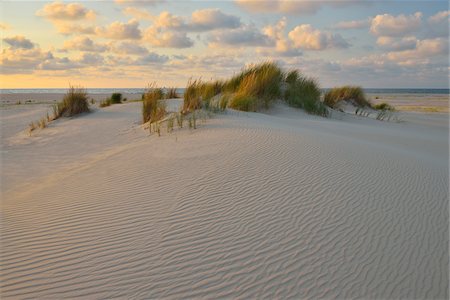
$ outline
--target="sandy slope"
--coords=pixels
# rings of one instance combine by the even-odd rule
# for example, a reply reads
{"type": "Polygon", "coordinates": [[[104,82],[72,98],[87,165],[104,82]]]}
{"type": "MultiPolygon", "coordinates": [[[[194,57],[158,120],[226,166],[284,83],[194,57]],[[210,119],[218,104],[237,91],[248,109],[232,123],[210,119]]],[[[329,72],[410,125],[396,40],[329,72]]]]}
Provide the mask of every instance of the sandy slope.
{"type": "MultiPolygon", "coordinates": [[[[216,116],[195,130],[183,129],[162,137],[150,136],[139,125],[139,102],[109,107],[75,119],[58,121],[30,138],[12,128],[2,138],[2,233],[1,298],[59,298],[74,297],[107,298],[119,297],[134,298],[230,297],[237,298],[448,298],[448,116],[406,115],[404,123],[389,123],[336,114],[334,119],[321,119],[279,105],[271,114],[231,113],[216,116]]],[[[1,118],[9,117],[8,122],[22,122],[12,111],[1,118]]]]}

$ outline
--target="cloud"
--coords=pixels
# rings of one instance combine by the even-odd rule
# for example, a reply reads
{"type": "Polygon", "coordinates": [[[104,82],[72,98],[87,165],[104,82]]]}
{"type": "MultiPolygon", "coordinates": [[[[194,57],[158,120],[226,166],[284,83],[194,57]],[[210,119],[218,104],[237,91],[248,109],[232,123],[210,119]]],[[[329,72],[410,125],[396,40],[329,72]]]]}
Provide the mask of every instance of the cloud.
{"type": "Polygon", "coordinates": [[[20,48],[25,49],[30,49],[34,48],[34,44],[28,39],[27,39],[23,36],[13,36],[15,37],[3,38],[3,41],[11,46],[11,48],[16,49],[20,48]]]}
{"type": "Polygon", "coordinates": [[[274,41],[264,34],[258,31],[254,26],[250,25],[245,25],[241,27],[236,29],[219,31],[214,33],[210,35],[208,39],[209,45],[213,47],[224,46],[237,46],[241,47],[254,46],[269,46],[274,45],[274,41]]]}
{"type": "Polygon", "coordinates": [[[150,44],[155,47],[176,48],[188,48],[193,46],[193,41],[187,36],[185,32],[181,32],[163,31],[155,27],[149,27],[145,32],[144,36],[144,40],[150,44]]]}
{"type": "Polygon", "coordinates": [[[388,52],[387,57],[391,60],[399,62],[403,62],[413,60],[427,59],[439,56],[447,56],[449,51],[448,46],[448,40],[441,38],[436,38],[432,39],[426,39],[417,41],[415,49],[395,52],[388,52]]]}
{"type": "Polygon", "coordinates": [[[3,50],[0,57],[0,73],[5,74],[17,74],[32,73],[42,61],[53,58],[52,52],[44,52],[39,48],[34,48],[30,49],[18,48],[8,48],[3,50]]]}
{"type": "Polygon", "coordinates": [[[406,16],[402,14],[397,16],[393,16],[389,14],[378,15],[373,18],[371,23],[370,32],[376,36],[380,36],[399,37],[416,32],[420,29],[422,16],[422,12],[417,12],[413,15],[406,16]]]}
{"type": "Polygon", "coordinates": [[[153,17],[154,21],[154,26],[158,28],[181,29],[188,26],[184,20],[184,19],[178,16],[176,16],[166,11],[162,11],[159,16],[153,17]]]}
{"type": "Polygon", "coordinates": [[[298,0],[297,1],[289,0],[235,0],[235,3],[239,6],[252,13],[278,13],[289,14],[304,15],[313,14],[320,10],[324,6],[341,7],[345,7],[353,5],[367,4],[367,1],[359,0],[351,0],[329,1],[298,0]]]}
{"type": "Polygon", "coordinates": [[[119,40],[126,39],[141,39],[141,32],[139,28],[139,23],[136,19],[132,19],[127,23],[123,23],[118,21],[114,22],[109,25],[105,27],[96,27],[95,32],[98,36],[111,39],[115,39],[119,40]]]}
{"type": "Polygon", "coordinates": [[[269,56],[273,54],[283,56],[298,56],[303,54],[299,49],[295,48],[291,40],[285,37],[285,29],[287,24],[287,20],[284,16],[282,19],[278,21],[275,25],[269,25],[263,28],[264,34],[270,38],[275,41],[275,51],[271,51],[266,49],[258,49],[258,52],[264,55],[269,56]]]}
{"type": "Polygon", "coordinates": [[[61,58],[51,57],[45,60],[37,66],[37,69],[42,70],[50,70],[54,71],[59,70],[66,70],[78,68],[81,66],[78,63],[73,61],[66,57],[61,58]]]}
{"type": "Polygon", "coordinates": [[[112,51],[119,54],[138,55],[145,55],[149,53],[148,49],[137,44],[133,42],[120,42],[122,43],[111,45],[111,47],[110,47],[112,51]]]}
{"type": "Polygon", "coordinates": [[[384,49],[398,51],[413,49],[416,47],[417,39],[413,36],[401,38],[396,38],[383,36],[377,38],[376,44],[384,49]]]}
{"type": "Polygon", "coordinates": [[[141,20],[149,20],[153,21],[155,17],[149,13],[149,12],[144,9],[132,7],[125,7],[122,11],[124,15],[131,16],[134,18],[141,20]]]}
{"type": "Polygon", "coordinates": [[[449,35],[449,23],[450,11],[441,11],[430,17],[429,17],[426,30],[426,36],[429,37],[448,37],[449,35]]]}
{"type": "Polygon", "coordinates": [[[96,13],[92,10],[89,10],[82,5],[78,3],[73,3],[65,4],[62,2],[57,1],[52,3],[47,4],[40,10],[36,14],[39,16],[52,20],[58,20],[71,21],[87,19],[91,19],[95,18],[96,13]]]}
{"type": "Polygon", "coordinates": [[[95,27],[91,26],[85,26],[81,24],[70,24],[63,22],[53,22],[53,24],[59,33],[64,34],[62,35],[82,34],[95,34],[95,27]]]}
{"type": "Polygon", "coordinates": [[[333,28],[338,29],[344,30],[355,29],[361,29],[368,28],[370,24],[371,20],[369,19],[364,19],[366,20],[362,20],[344,21],[340,22],[333,26],[333,28]]]}
{"type": "Polygon", "coordinates": [[[142,64],[142,63],[146,64],[159,63],[164,63],[168,61],[169,59],[169,57],[165,55],[160,55],[156,53],[152,52],[142,57],[138,60],[138,64],[142,64]]]}
{"type": "Polygon", "coordinates": [[[428,21],[433,24],[439,23],[443,21],[448,21],[450,15],[450,11],[448,9],[447,11],[443,11],[439,12],[434,15],[430,17],[429,17],[428,21]]]}
{"type": "Polygon", "coordinates": [[[241,26],[240,18],[232,15],[225,14],[218,9],[205,9],[201,10],[193,11],[190,25],[191,30],[196,31],[206,31],[224,28],[237,28],[241,26]]]}
{"type": "Polygon", "coordinates": [[[8,24],[4,22],[0,22],[0,30],[6,30],[4,31],[9,30],[11,29],[11,26],[8,24]]]}
{"type": "Polygon", "coordinates": [[[296,47],[309,50],[322,50],[330,48],[346,48],[350,46],[349,44],[341,35],[315,29],[309,24],[303,24],[294,28],[288,35],[296,47]]]}
{"type": "Polygon", "coordinates": [[[134,6],[137,7],[146,7],[151,6],[149,7],[155,6],[162,3],[167,2],[164,0],[115,0],[116,3],[120,5],[134,6]]]}
{"type": "Polygon", "coordinates": [[[79,59],[78,60],[79,63],[90,66],[97,65],[101,65],[104,63],[104,59],[103,56],[96,53],[83,53],[79,59]]]}
{"type": "Polygon", "coordinates": [[[107,46],[103,44],[96,43],[91,39],[87,37],[79,36],[77,36],[71,40],[65,41],[63,46],[63,50],[67,51],[74,50],[84,51],[91,52],[104,52],[108,50],[107,46]]]}

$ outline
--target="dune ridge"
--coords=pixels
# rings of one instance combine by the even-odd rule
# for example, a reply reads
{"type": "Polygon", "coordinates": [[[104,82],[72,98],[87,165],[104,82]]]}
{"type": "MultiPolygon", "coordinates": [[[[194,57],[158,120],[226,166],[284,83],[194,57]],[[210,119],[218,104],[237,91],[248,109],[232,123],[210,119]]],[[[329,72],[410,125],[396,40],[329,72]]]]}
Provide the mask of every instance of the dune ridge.
{"type": "Polygon", "coordinates": [[[9,160],[2,171],[7,183],[2,202],[2,252],[0,285],[2,298],[110,298],[117,297],[140,298],[307,298],[448,298],[448,130],[421,125],[385,123],[350,116],[340,120],[318,118],[281,106],[274,109],[271,115],[255,113],[231,113],[210,119],[197,130],[178,130],[162,137],[150,136],[138,124],[140,106],[135,103],[113,107],[68,121],[60,122],[42,132],[27,145],[19,135],[8,138],[3,161],[9,160]],[[13,163],[32,155],[28,162],[32,171],[27,189],[23,192],[23,170],[14,172],[13,163]],[[53,171],[48,173],[36,171],[46,164],[51,165],[53,171]],[[53,144],[52,156],[44,155],[53,144]]]}

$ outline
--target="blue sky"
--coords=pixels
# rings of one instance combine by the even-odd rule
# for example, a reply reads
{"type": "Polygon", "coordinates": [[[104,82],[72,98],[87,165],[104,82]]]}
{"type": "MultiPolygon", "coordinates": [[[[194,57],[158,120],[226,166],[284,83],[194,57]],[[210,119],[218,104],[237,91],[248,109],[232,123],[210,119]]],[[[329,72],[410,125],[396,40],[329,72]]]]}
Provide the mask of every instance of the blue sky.
{"type": "Polygon", "coordinates": [[[325,1],[288,1],[284,0],[264,1],[237,0],[233,1],[154,1],[117,0],[111,1],[46,2],[42,1],[25,2],[24,1],[0,2],[2,39],[0,63],[0,80],[4,88],[67,87],[69,83],[92,87],[144,87],[152,81],[164,86],[184,87],[189,77],[200,77],[205,80],[228,77],[248,64],[271,60],[276,61],[287,69],[297,68],[307,75],[316,77],[323,87],[351,84],[367,87],[422,87],[447,88],[449,80],[448,51],[449,10],[447,1],[370,1],[357,0],[325,1]]]}

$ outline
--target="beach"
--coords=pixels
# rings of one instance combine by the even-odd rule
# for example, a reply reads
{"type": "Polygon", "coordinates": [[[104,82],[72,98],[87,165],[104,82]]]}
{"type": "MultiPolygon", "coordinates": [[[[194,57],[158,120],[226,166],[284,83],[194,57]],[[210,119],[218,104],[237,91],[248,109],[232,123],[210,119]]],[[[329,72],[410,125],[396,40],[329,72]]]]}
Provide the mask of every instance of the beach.
{"type": "MultiPolygon", "coordinates": [[[[441,299],[448,298],[449,143],[447,95],[433,97],[432,107],[443,107],[434,113],[423,109],[403,109],[396,119],[388,122],[335,111],[327,118],[310,115],[279,102],[265,112],[240,112],[229,109],[224,113],[199,117],[197,129],[176,128],[170,134],[163,128],[161,137],[141,126],[141,102],[126,103],[103,108],[94,107],[91,112],[72,118],[55,120],[47,128],[28,134],[27,124],[44,116],[51,103],[62,95],[1,96],[2,227],[1,298],[142,298],[161,299],[190,298],[282,298],[309,299],[328,298],[441,299]],[[24,104],[27,99],[39,104],[24,104]]],[[[403,97],[379,96],[380,100],[390,100],[394,106],[424,107],[423,101],[403,97]]],[[[174,111],[183,100],[169,100],[174,111]]],[[[92,96],[98,101],[107,95],[92,96]]]]}

